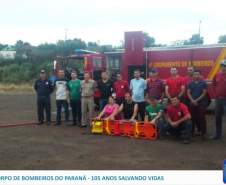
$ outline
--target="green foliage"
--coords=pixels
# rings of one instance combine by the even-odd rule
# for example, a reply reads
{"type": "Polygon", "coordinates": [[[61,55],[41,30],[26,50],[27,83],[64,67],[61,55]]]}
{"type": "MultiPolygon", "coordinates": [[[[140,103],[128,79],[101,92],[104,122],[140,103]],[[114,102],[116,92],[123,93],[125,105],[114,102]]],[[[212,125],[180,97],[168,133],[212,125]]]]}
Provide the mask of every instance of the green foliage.
{"type": "Polygon", "coordinates": [[[0,50],[2,50],[6,47],[8,46],[0,43],[0,50]]]}
{"type": "Polygon", "coordinates": [[[61,56],[66,56],[74,53],[75,51],[75,49],[86,49],[87,47],[85,42],[80,39],[72,39],[74,40],[70,40],[62,41],[64,40],[59,40],[56,45],[56,53],[61,56]]]}
{"type": "Polygon", "coordinates": [[[1,78],[1,82],[6,83],[13,83],[17,84],[21,82],[28,82],[32,80],[30,79],[31,73],[31,68],[32,70],[31,64],[12,64],[0,68],[1,78]]]}
{"type": "MultiPolygon", "coordinates": [[[[75,49],[84,49],[99,52],[113,51],[118,48],[111,45],[101,45],[97,42],[90,42],[86,43],[86,42],[80,39],[74,38],[76,39],[60,40],[56,43],[44,43],[37,46],[33,46],[29,43],[21,40],[18,40],[13,47],[16,51],[16,58],[13,60],[0,59],[0,83],[10,83],[19,84],[32,82],[39,77],[39,73],[40,69],[44,68],[50,74],[53,67],[53,61],[56,56],[67,56],[75,53],[75,49]]],[[[145,32],[145,46],[148,47],[155,45],[155,38],[151,37],[145,32]]],[[[0,44],[0,51],[9,45],[0,44]]],[[[81,68],[81,66],[77,66],[77,68],[81,68]]]]}
{"type": "Polygon", "coordinates": [[[144,43],[145,47],[151,47],[155,46],[155,38],[150,36],[149,35],[148,33],[144,33],[144,43]]]}
{"type": "Polygon", "coordinates": [[[203,44],[204,42],[203,36],[202,38],[200,35],[201,34],[193,34],[191,38],[189,40],[185,40],[184,43],[184,45],[190,45],[203,44]]]}
{"type": "Polygon", "coordinates": [[[221,35],[220,37],[219,35],[218,42],[219,43],[226,43],[226,35],[221,35]]]}
{"type": "Polygon", "coordinates": [[[45,68],[48,74],[50,74],[52,67],[52,62],[50,61],[46,61],[42,62],[37,65],[26,60],[22,61],[24,62],[18,61],[14,61],[6,64],[1,63],[0,70],[0,82],[3,83],[8,83],[19,84],[33,82],[34,80],[34,79],[38,78],[40,69],[45,68]]]}
{"type": "MultiPolygon", "coordinates": [[[[53,61],[56,56],[66,56],[74,53],[76,49],[87,49],[86,43],[80,39],[74,39],[72,40],[65,40],[67,41],[60,40],[55,44],[44,43],[37,46],[31,46],[28,42],[24,42],[19,39],[14,46],[16,53],[16,58],[13,60],[0,59],[0,83],[10,83],[19,84],[32,82],[39,77],[39,73],[40,69],[44,68],[50,76],[51,71],[53,68],[53,61]]],[[[0,44],[0,51],[8,45],[0,44]]]]}

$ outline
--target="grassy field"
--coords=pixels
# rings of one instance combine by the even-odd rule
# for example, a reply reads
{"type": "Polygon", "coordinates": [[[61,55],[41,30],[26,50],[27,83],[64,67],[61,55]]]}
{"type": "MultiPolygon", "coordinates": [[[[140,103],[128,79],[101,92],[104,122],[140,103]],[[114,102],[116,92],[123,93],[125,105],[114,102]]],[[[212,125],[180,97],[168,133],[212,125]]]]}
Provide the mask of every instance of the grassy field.
{"type": "Polygon", "coordinates": [[[30,93],[34,91],[33,88],[33,84],[22,84],[18,85],[14,84],[1,84],[0,82],[0,93],[4,94],[5,93],[21,93],[19,92],[24,93],[24,92],[29,93],[30,91],[30,93]]]}

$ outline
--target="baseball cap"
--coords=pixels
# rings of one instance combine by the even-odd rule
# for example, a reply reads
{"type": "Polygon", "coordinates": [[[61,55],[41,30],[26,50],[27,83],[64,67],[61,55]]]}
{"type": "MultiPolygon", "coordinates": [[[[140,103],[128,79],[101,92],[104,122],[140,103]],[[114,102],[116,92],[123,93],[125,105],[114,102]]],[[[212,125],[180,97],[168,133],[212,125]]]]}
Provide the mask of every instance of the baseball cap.
{"type": "Polygon", "coordinates": [[[157,69],[153,68],[148,72],[151,73],[157,73],[158,72],[157,69]]]}
{"type": "Polygon", "coordinates": [[[45,71],[46,70],[42,69],[41,68],[40,73],[45,73],[45,71]]]}

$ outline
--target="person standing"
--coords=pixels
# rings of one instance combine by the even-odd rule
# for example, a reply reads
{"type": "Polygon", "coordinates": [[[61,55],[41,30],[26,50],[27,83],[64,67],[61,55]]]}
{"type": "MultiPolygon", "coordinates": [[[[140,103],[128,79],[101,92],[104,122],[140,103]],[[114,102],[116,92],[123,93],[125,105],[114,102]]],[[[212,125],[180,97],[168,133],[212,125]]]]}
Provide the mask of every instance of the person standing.
{"type": "Polygon", "coordinates": [[[218,140],[222,138],[222,119],[223,115],[226,110],[226,60],[223,60],[221,64],[221,71],[218,73],[216,75],[213,80],[213,84],[215,91],[216,100],[215,115],[215,123],[216,129],[215,134],[210,138],[213,139],[218,140]]]}
{"type": "Polygon", "coordinates": [[[129,85],[127,81],[122,80],[121,74],[119,73],[116,75],[117,79],[113,84],[113,89],[116,95],[116,102],[119,106],[120,105],[124,102],[125,95],[128,91],[129,93],[129,85]]]}
{"type": "Polygon", "coordinates": [[[67,83],[68,83],[66,79],[65,80],[65,75],[64,70],[59,70],[58,75],[59,73],[59,78],[55,81],[56,97],[56,105],[57,109],[56,124],[54,125],[61,125],[61,114],[62,106],[64,107],[65,115],[65,121],[68,122],[69,120],[69,116],[68,99],[68,94],[67,83]]]}
{"type": "Polygon", "coordinates": [[[171,77],[166,80],[165,93],[167,97],[169,100],[173,97],[177,96],[181,101],[184,101],[185,88],[185,84],[184,80],[180,75],[179,77],[177,68],[173,67],[172,67],[170,71],[171,75],[171,77]]]}
{"type": "Polygon", "coordinates": [[[193,66],[188,66],[187,69],[187,74],[184,78],[185,91],[184,100],[185,105],[189,108],[190,108],[190,101],[187,94],[188,84],[193,81],[193,74],[195,70],[193,66]]]}
{"type": "Polygon", "coordinates": [[[149,79],[147,79],[147,95],[150,97],[154,97],[158,100],[161,100],[164,96],[164,85],[162,80],[158,78],[158,73],[156,69],[152,69],[149,73],[149,79]]]}
{"type": "Polygon", "coordinates": [[[81,123],[81,83],[79,79],[77,77],[77,73],[76,71],[72,71],[71,76],[71,80],[69,81],[67,85],[69,92],[70,101],[70,105],[72,109],[73,125],[77,125],[76,124],[80,125],[81,123]]]}
{"type": "Polygon", "coordinates": [[[51,123],[51,103],[50,96],[53,91],[53,86],[50,80],[47,79],[46,73],[44,69],[43,68],[40,72],[40,77],[39,79],[35,81],[34,88],[37,94],[37,106],[38,120],[38,124],[40,125],[44,123],[44,109],[46,112],[46,121],[49,126],[51,123]]]}
{"type": "Polygon", "coordinates": [[[135,103],[138,104],[138,113],[140,116],[142,121],[144,121],[145,113],[145,98],[144,98],[146,87],[146,82],[142,77],[141,79],[141,74],[139,70],[135,70],[134,73],[134,79],[131,80],[130,85],[130,89],[132,93],[132,98],[135,103]]]}
{"type": "Polygon", "coordinates": [[[93,117],[94,105],[94,91],[96,87],[96,84],[94,80],[89,78],[91,77],[87,71],[84,75],[84,79],[81,83],[81,93],[82,115],[82,120],[81,127],[86,127],[88,122],[90,125],[93,117]]]}
{"type": "Polygon", "coordinates": [[[99,90],[101,94],[100,101],[99,99],[100,103],[99,102],[100,106],[100,110],[102,111],[105,106],[108,102],[108,99],[112,94],[113,83],[112,82],[109,78],[109,76],[107,72],[105,71],[104,70],[101,74],[101,80],[98,81],[97,87],[99,90]]]}
{"type": "Polygon", "coordinates": [[[206,112],[205,99],[207,91],[207,85],[205,81],[201,79],[200,71],[199,70],[195,70],[193,73],[193,81],[191,81],[188,85],[187,94],[190,101],[190,110],[192,118],[192,134],[194,134],[195,130],[195,126],[197,127],[199,135],[200,133],[202,137],[204,140],[205,138],[207,128],[206,115],[205,117],[206,112]]]}
{"type": "Polygon", "coordinates": [[[188,66],[187,69],[187,76],[184,77],[185,84],[186,86],[191,82],[193,81],[193,74],[195,70],[193,66],[188,66]]]}

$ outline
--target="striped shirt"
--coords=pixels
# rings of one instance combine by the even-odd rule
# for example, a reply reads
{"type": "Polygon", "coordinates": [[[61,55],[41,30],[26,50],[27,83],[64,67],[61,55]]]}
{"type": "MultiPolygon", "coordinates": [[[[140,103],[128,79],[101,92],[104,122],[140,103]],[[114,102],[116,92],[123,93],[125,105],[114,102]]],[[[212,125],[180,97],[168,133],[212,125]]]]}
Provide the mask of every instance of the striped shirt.
{"type": "Polygon", "coordinates": [[[162,95],[164,91],[164,85],[162,80],[158,79],[154,80],[150,78],[149,80],[148,78],[147,85],[147,90],[148,96],[150,96],[154,97],[158,99],[161,99],[162,95]]]}

